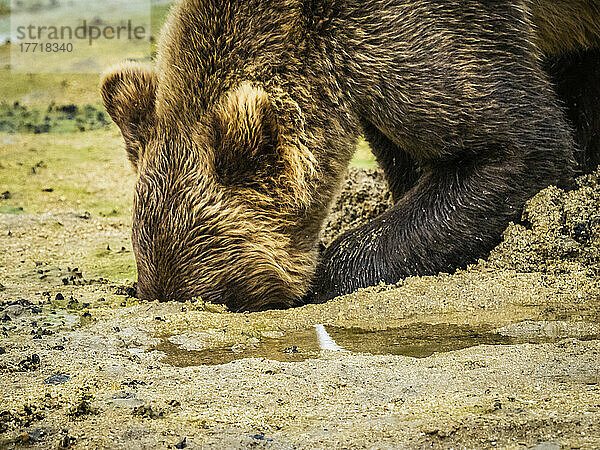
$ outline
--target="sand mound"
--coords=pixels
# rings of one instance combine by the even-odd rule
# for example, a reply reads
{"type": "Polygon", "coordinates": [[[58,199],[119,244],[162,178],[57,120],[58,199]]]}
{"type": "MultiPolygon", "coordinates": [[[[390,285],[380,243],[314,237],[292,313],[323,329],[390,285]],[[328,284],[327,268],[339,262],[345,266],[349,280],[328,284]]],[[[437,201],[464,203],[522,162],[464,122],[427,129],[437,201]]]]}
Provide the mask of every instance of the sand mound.
{"type": "Polygon", "coordinates": [[[511,224],[504,234],[504,240],[491,254],[486,265],[491,268],[504,269],[511,269],[521,272],[541,272],[551,274],[584,271],[595,277],[600,273],[600,185],[599,180],[600,170],[595,173],[580,177],[577,181],[578,188],[569,192],[553,187],[545,189],[528,202],[524,208],[522,224],[511,224]]]}
{"type": "Polygon", "coordinates": [[[346,231],[368,222],[383,213],[393,204],[391,194],[388,189],[384,174],[381,169],[365,169],[351,168],[348,174],[344,186],[331,211],[322,234],[322,243],[328,245],[337,237],[346,231]]]}

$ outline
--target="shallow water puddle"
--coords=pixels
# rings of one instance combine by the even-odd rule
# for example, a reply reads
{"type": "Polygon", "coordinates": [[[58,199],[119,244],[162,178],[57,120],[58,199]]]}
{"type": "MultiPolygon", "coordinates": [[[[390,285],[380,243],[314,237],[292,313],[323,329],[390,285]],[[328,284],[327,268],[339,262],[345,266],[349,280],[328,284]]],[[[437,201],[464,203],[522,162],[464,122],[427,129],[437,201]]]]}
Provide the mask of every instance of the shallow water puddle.
{"type": "Polygon", "coordinates": [[[178,367],[185,367],[201,365],[212,365],[225,364],[238,359],[249,358],[266,358],[286,362],[299,362],[311,358],[318,358],[321,351],[314,328],[297,332],[291,332],[279,338],[266,338],[257,343],[239,344],[219,347],[202,350],[189,350],[171,341],[169,337],[161,337],[161,342],[153,349],[166,354],[162,362],[178,367]]]}
{"type": "MultiPolygon", "coordinates": [[[[434,325],[419,323],[400,328],[389,329],[384,331],[371,331],[355,328],[320,327],[327,334],[319,336],[319,328],[287,333],[279,338],[267,338],[255,343],[226,346],[201,350],[189,350],[171,341],[169,337],[161,337],[161,342],[153,349],[164,354],[163,362],[178,367],[225,364],[242,358],[264,358],[286,362],[298,362],[311,358],[318,358],[322,348],[336,350],[336,348],[322,347],[329,337],[338,350],[377,355],[399,355],[420,358],[428,357],[434,354],[454,351],[479,345],[504,345],[526,343],[539,343],[555,341],[560,338],[546,335],[519,337],[513,337],[500,334],[491,329],[445,324],[434,325]]],[[[600,339],[600,334],[582,337],[583,340],[600,339]]]]}

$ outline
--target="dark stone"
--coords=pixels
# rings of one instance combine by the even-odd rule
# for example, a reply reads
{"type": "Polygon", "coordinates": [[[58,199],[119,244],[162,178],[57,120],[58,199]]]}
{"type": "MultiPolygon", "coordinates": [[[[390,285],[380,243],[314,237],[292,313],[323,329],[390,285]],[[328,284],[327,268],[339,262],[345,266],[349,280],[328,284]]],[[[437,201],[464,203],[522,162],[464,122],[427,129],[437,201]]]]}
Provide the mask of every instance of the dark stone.
{"type": "Polygon", "coordinates": [[[584,244],[588,242],[591,236],[591,234],[588,225],[585,223],[577,223],[574,227],[574,239],[578,242],[584,244]]]}
{"type": "Polygon", "coordinates": [[[65,374],[59,373],[57,373],[50,376],[44,380],[45,385],[46,384],[53,385],[66,383],[70,378],[70,376],[65,374]]]}
{"type": "Polygon", "coordinates": [[[265,434],[257,434],[249,436],[253,439],[269,442],[271,442],[274,440],[271,438],[267,438],[263,435],[265,434]]]}

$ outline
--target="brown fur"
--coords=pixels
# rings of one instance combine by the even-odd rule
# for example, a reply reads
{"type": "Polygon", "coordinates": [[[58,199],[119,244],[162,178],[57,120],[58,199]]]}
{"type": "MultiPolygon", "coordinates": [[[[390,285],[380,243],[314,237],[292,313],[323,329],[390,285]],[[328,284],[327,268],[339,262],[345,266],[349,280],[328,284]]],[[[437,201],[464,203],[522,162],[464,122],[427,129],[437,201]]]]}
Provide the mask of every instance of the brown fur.
{"type": "Polygon", "coordinates": [[[406,275],[433,273],[458,267],[488,252],[509,220],[515,220],[525,199],[548,184],[566,182],[571,178],[574,147],[572,132],[541,63],[542,56],[598,46],[600,21],[595,0],[540,0],[484,2],[479,0],[181,0],[174,5],[162,35],[155,69],[128,65],[106,76],[102,91],[107,109],[123,132],[129,156],[138,172],[134,210],[133,239],[138,267],[139,294],[144,298],[183,299],[198,295],[236,310],[297,305],[309,289],[312,275],[317,271],[310,300],[322,300],[382,281],[393,282],[406,275]],[[365,132],[387,176],[398,204],[381,218],[340,238],[328,248],[317,268],[319,230],[341,182],[359,136],[365,132]]]}
{"type": "Polygon", "coordinates": [[[549,55],[562,54],[580,49],[589,49],[597,47],[600,40],[600,3],[596,0],[531,0],[531,11],[533,18],[533,22],[536,27],[537,35],[536,43],[543,53],[549,55]]]}
{"type": "Polygon", "coordinates": [[[107,111],[120,128],[124,137],[128,157],[133,167],[137,170],[140,154],[147,141],[149,133],[156,121],[155,108],[156,76],[152,68],[135,64],[125,64],[110,72],[103,80],[101,92],[107,111]]]}

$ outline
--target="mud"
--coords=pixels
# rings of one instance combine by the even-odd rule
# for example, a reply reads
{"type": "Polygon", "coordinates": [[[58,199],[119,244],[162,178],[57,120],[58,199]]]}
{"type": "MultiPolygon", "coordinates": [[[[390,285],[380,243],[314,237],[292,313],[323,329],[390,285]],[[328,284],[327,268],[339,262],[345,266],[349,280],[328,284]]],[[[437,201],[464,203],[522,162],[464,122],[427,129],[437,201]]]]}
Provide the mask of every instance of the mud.
{"type": "MultiPolygon", "coordinates": [[[[0,169],[0,190],[15,194],[4,204],[24,207],[19,214],[0,214],[0,426],[0,447],[63,448],[400,448],[570,448],[600,447],[600,229],[598,225],[599,174],[580,179],[579,188],[568,193],[550,187],[528,202],[522,223],[510,226],[491,257],[455,274],[406,279],[393,286],[376,286],[323,304],[288,310],[236,315],[219,306],[199,302],[172,303],[142,302],[133,297],[134,263],[128,238],[130,194],[113,196],[113,206],[106,202],[107,193],[131,192],[131,180],[115,131],[95,165],[76,159],[64,171],[87,176],[65,177],[63,184],[51,183],[57,158],[39,151],[32,158],[46,161],[47,168],[34,176],[32,192],[51,185],[64,200],[35,203],[25,193],[21,178],[10,178],[17,164],[7,157],[0,169]],[[322,350],[314,329],[318,323],[343,351],[322,350]]],[[[389,202],[380,173],[352,172],[349,183],[332,215],[323,240],[328,241],[345,229],[383,211],[389,202]]],[[[24,140],[22,146],[48,147],[40,141],[24,140]]]]}

